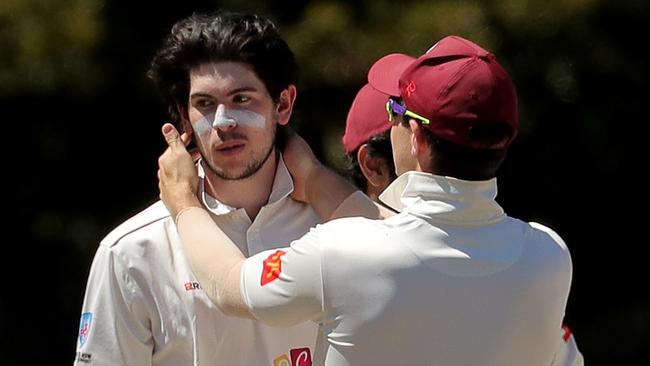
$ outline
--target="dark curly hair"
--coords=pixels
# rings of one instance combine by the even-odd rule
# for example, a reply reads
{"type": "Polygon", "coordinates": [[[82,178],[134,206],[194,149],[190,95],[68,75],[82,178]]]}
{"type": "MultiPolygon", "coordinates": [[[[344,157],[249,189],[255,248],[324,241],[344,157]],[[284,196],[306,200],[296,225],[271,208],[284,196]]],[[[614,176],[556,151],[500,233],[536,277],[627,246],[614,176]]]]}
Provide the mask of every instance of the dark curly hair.
{"type": "MultiPolygon", "coordinates": [[[[390,131],[385,131],[385,132],[374,135],[365,143],[370,156],[383,159],[386,163],[389,171],[391,181],[396,178],[395,169],[392,153],[392,147],[390,137],[390,131]]],[[[361,170],[357,156],[359,149],[358,148],[347,154],[347,163],[345,169],[346,174],[349,180],[358,188],[364,192],[366,192],[368,187],[368,182],[361,170]]]]}
{"type": "Polygon", "coordinates": [[[226,61],[243,62],[249,64],[266,87],[272,99],[277,102],[282,91],[290,85],[297,83],[298,67],[293,53],[275,25],[268,19],[255,15],[243,14],[221,10],[210,14],[195,14],[175,23],[161,48],[155,53],[147,75],[155,84],[167,104],[170,117],[175,124],[180,125],[181,113],[186,113],[184,108],[189,96],[189,71],[193,68],[205,63],[226,61]]]}

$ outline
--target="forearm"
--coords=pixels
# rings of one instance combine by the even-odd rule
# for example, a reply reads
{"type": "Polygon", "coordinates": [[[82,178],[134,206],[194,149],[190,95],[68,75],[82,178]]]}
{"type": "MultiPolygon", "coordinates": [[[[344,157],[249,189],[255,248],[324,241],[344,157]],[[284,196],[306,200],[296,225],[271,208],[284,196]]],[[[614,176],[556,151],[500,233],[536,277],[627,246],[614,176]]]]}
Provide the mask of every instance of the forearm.
{"type": "Polygon", "coordinates": [[[329,219],[334,219],[346,217],[364,217],[370,219],[385,219],[395,214],[396,213],[373,201],[361,191],[356,191],[349,196],[335,208],[329,219]]]}
{"type": "Polygon", "coordinates": [[[245,257],[236,245],[223,232],[213,220],[205,209],[193,206],[181,209],[176,218],[178,231],[183,243],[186,255],[192,269],[204,291],[208,296],[225,314],[235,316],[253,318],[243,300],[240,293],[240,276],[245,257]]]}
{"type": "Polygon", "coordinates": [[[305,197],[307,201],[324,220],[330,219],[337,207],[356,191],[356,188],[333,171],[319,163],[310,172],[306,180],[305,189],[305,197]]]}
{"type": "Polygon", "coordinates": [[[333,171],[321,165],[317,168],[313,169],[307,181],[306,190],[306,197],[308,202],[323,220],[330,220],[339,218],[359,216],[374,219],[385,218],[392,215],[393,213],[374,202],[345,179],[333,171]]]}

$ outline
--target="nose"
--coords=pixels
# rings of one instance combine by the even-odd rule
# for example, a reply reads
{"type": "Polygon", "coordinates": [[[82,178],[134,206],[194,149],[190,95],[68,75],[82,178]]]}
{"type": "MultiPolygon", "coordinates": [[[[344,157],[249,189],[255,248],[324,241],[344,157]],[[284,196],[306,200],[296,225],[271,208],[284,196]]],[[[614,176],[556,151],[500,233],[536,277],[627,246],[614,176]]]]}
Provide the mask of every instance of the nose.
{"type": "Polygon", "coordinates": [[[233,129],[238,125],[235,119],[227,115],[225,106],[223,104],[219,104],[215,113],[215,117],[212,125],[214,129],[215,127],[222,131],[228,131],[233,129]]]}

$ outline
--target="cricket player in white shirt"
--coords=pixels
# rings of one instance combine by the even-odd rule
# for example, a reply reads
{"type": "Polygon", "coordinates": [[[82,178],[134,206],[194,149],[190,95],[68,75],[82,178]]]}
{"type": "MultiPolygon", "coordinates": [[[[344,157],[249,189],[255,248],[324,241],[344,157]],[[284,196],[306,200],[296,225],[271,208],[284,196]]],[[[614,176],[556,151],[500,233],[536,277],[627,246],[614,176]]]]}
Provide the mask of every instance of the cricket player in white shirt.
{"type": "MultiPolygon", "coordinates": [[[[380,193],[395,179],[394,165],[390,140],[390,132],[391,126],[386,110],[386,101],[389,96],[375,89],[369,84],[365,84],[358,92],[350,108],[346,119],[345,132],[342,138],[342,143],[348,159],[347,173],[349,179],[373,201],[381,202],[378,198],[380,193]]],[[[558,331],[558,339],[562,340],[555,356],[554,365],[577,365],[582,363],[582,356],[577,347],[574,337],[568,325],[563,325],[558,331]]]]}
{"type": "MultiPolygon", "coordinates": [[[[418,365],[542,365],[583,364],[581,355],[566,346],[561,329],[572,276],[571,258],[567,247],[557,233],[538,223],[527,223],[508,216],[496,202],[496,172],[518,130],[517,96],[513,83],[494,55],[466,39],[454,36],[444,38],[418,59],[396,54],[380,59],[369,72],[370,85],[390,96],[385,105],[392,124],[391,135],[397,178],[380,196],[381,201],[398,213],[383,220],[345,218],[320,225],[287,247],[245,257],[201,207],[196,197],[197,180],[191,160],[172,125],[162,127],[170,147],[159,160],[161,197],[174,215],[192,268],[212,299],[223,311],[241,317],[255,318],[271,325],[289,326],[309,319],[319,324],[319,338],[315,353],[315,365],[391,365],[404,363],[418,365]]],[[[366,197],[343,184],[306,154],[304,147],[286,159],[297,185],[293,196],[311,203],[322,216],[338,217],[365,209],[371,217],[377,210],[366,197]],[[341,188],[330,192],[322,187],[341,188]]]]}
{"type": "MultiPolygon", "coordinates": [[[[303,235],[321,219],[307,204],[291,199],[293,184],[277,146],[281,127],[289,122],[296,94],[296,66],[293,54],[272,22],[257,16],[220,12],[212,15],[194,15],[175,24],[164,45],[153,59],[150,75],[168,102],[173,119],[183,126],[200,150],[201,160],[197,163],[201,203],[242,254],[252,255],[283,245],[303,235]]],[[[100,244],[90,271],[82,312],[75,365],[185,366],[190,365],[311,365],[317,326],[310,322],[283,328],[272,328],[256,320],[228,317],[214,305],[191,271],[172,216],[161,202],[157,202],[113,230],[100,244]]]]}

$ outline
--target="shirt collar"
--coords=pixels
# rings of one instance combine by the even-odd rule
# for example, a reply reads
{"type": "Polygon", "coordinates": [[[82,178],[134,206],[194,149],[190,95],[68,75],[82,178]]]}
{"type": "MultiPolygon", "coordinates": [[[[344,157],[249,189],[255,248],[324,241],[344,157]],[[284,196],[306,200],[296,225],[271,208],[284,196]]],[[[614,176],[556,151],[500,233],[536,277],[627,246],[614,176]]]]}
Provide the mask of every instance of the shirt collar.
{"type": "Polygon", "coordinates": [[[428,173],[411,171],[403,174],[390,184],[379,197],[381,201],[390,207],[400,212],[405,211],[435,222],[458,225],[471,225],[492,223],[501,220],[504,216],[504,211],[495,200],[497,193],[496,178],[483,181],[469,181],[448,177],[439,176],[428,173]]]}
{"type": "MultiPolygon", "coordinates": [[[[272,188],[267,205],[271,205],[289,196],[294,191],[294,186],[289,172],[284,162],[281,153],[278,158],[275,175],[272,188]]],[[[199,184],[199,197],[204,206],[215,215],[222,215],[230,213],[239,209],[221,202],[207,193],[205,189],[205,172],[200,159],[197,164],[198,168],[199,184]]]]}

